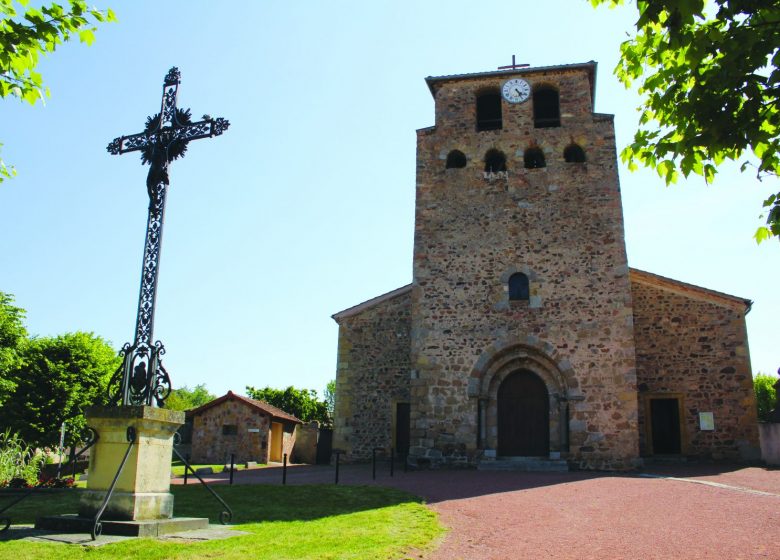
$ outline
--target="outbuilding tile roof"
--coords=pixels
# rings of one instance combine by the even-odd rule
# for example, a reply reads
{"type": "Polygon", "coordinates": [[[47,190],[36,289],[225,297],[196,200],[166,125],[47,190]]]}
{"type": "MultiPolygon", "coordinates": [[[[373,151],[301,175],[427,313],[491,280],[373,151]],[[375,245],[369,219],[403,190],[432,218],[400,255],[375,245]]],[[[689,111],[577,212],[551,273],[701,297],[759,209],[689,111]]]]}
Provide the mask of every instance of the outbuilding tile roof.
{"type": "Polygon", "coordinates": [[[304,423],[296,417],[278,408],[263,401],[253,399],[228,391],[228,393],[186,413],[187,418],[196,416],[209,409],[230,400],[238,401],[269,415],[274,418],[299,423],[304,423]]]}

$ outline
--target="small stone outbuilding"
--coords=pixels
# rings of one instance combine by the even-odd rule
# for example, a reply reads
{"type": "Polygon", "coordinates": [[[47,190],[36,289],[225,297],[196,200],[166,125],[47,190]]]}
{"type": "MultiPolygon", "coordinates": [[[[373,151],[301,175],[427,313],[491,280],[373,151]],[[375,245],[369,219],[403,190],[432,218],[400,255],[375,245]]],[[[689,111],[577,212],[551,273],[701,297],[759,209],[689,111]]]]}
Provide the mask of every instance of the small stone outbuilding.
{"type": "Polygon", "coordinates": [[[191,462],[207,464],[229,463],[232,453],[237,464],[252,461],[260,463],[281,462],[285,453],[291,457],[295,443],[296,426],[302,423],[298,418],[265,402],[238,395],[229,390],[227,394],[197,408],[187,412],[187,421],[192,423],[192,453],[191,462]]]}

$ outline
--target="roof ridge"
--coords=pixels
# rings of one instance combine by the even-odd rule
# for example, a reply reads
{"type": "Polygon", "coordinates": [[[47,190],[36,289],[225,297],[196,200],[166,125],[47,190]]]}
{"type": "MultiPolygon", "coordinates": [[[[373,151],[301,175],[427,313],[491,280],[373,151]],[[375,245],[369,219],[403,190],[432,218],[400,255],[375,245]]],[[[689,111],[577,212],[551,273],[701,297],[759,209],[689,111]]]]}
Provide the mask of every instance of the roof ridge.
{"type": "Polygon", "coordinates": [[[735,303],[743,303],[747,308],[746,314],[749,311],[753,303],[750,299],[722,292],[694,284],[638,269],[633,267],[629,267],[629,274],[634,273],[639,277],[644,276],[648,279],[652,279],[676,285],[683,288],[687,288],[710,296],[714,296],[732,301],[735,303]]]}
{"type": "Polygon", "coordinates": [[[345,318],[361,312],[364,310],[383,302],[405,294],[407,292],[411,291],[412,287],[412,282],[399,288],[371,298],[353,306],[345,309],[334,314],[331,317],[338,322],[339,319],[345,318]]]}
{"type": "Polygon", "coordinates": [[[220,404],[228,400],[239,400],[264,412],[273,417],[289,420],[300,423],[304,422],[295,416],[279,408],[264,401],[235,393],[230,389],[226,394],[187,412],[187,416],[191,417],[220,404]]]}

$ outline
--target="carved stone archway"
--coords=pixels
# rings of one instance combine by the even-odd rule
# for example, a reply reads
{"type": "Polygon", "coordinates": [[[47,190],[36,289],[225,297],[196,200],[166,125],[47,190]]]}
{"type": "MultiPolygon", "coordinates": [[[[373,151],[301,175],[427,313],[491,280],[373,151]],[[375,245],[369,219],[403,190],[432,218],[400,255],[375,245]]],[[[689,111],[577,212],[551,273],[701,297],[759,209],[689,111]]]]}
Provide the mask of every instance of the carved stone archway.
{"type": "Polygon", "coordinates": [[[470,386],[470,395],[478,399],[478,447],[488,454],[494,454],[498,448],[498,390],[505,379],[518,371],[529,371],[539,377],[546,387],[549,398],[549,447],[551,455],[568,452],[568,412],[569,400],[579,400],[579,392],[573,389],[577,385],[572,368],[568,361],[557,356],[552,346],[544,343],[534,337],[528,337],[522,341],[515,339],[494,344],[481,355],[472,371],[470,386]]]}

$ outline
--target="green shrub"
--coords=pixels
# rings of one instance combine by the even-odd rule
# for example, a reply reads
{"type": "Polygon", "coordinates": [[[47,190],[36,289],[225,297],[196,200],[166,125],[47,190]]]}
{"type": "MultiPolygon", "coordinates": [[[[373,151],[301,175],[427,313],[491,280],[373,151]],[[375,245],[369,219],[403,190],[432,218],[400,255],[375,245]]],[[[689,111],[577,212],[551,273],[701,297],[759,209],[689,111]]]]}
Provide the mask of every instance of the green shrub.
{"type": "Polygon", "coordinates": [[[757,404],[759,420],[767,420],[769,414],[777,405],[777,395],[774,386],[778,379],[776,376],[759,373],[754,377],[753,381],[757,404]]]}
{"type": "Polygon", "coordinates": [[[31,448],[24,443],[17,434],[7,430],[0,434],[0,488],[10,485],[12,481],[14,486],[23,485],[22,481],[31,486],[38,483],[40,470],[45,461],[45,455],[41,452],[31,448]]]}

